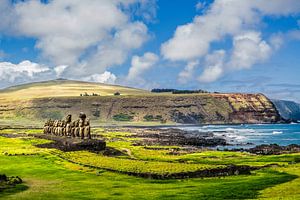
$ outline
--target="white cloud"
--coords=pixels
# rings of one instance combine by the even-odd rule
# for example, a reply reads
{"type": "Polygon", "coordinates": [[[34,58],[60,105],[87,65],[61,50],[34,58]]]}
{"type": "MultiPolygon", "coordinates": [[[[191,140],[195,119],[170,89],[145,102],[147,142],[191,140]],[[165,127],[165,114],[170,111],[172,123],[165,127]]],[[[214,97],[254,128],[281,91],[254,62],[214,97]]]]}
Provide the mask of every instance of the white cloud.
{"type": "Polygon", "coordinates": [[[56,67],[55,66],[54,70],[56,74],[56,77],[61,77],[61,76],[68,67],[67,65],[60,65],[56,67]]]}
{"type": "Polygon", "coordinates": [[[177,81],[182,84],[184,84],[191,80],[192,79],[193,79],[195,68],[199,65],[199,61],[193,61],[189,62],[185,67],[184,70],[179,73],[177,81]]]}
{"type": "Polygon", "coordinates": [[[175,61],[178,60],[190,60],[204,56],[208,51],[212,42],[221,40],[225,35],[234,35],[239,34],[242,30],[250,28],[259,23],[263,15],[286,15],[300,12],[300,1],[296,0],[275,0],[271,1],[251,0],[242,0],[244,1],[236,0],[216,0],[211,6],[210,8],[204,15],[196,16],[192,22],[184,25],[178,26],[173,37],[162,45],[161,51],[164,58],[175,61]]]}
{"type": "Polygon", "coordinates": [[[144,56],[133,56],[131,62],[131,66],[129,70],[129,72],[127,76],[127,80],[132,81],[134,81],[140,79],[143,73],[148,70],[156,64],[159,58],[158,57],[156,54],[150,52],[148,52],[143,55],[144,56]]]}
{"type": "MultiPolygon", "coordinates": [[[[207,56],[211,50],[211,46],[213,42],[221,41],[226,37],[233,37],[234,42],[233,53],[231,61],[235,68],[239,69],[246,68],[250,68],[253,64],[266,60],[272,52],[272,48],[277,49],[283,44],[279,37],[270,39],[271,47],[266,41],[262,39],[258,29],[264,16],[274,16],[278,17],[291,15],[300,12],[300,1],[296,0],[274,0],[270,1],[252,0],[215,0],[205,12],[201,15],[195,16],[192,22],[177,27],[172,38],[161,45],[161,53],[164,58],[171,61],[183,61],[188,62],[201,59],[207,56]],[[258,48],[257,59],[255,57],[254,47],[258,48]],[[243,52],[238,52],[239,49],[243,52]]],[[[207,79],[203,77],[211,77],[205,74],[219,74],[218,77],[227,69],[223,63],[222,67],[213,65],[204,70],[205,75],[201,76],[200,80],[216,80],[216,78],[207,79]]]]}
{"type": "Polygon", "coordinates": [[[275,45],[281,45],[280,40],[282,38],[273,38],[273,46],[269,45],[266,41],[262,40],[260,32],[249,31],[241,34],[237,35],[233,38],[233,48],[228,59],[225,50],[221,50],[215,51],[211,54],[208,54],[205,58],[205,65],[204,69],[202,73],[198,79],[201,82],[213,82],[220,78],[224,73],[244,69],[248,69],[255,64],[265,62],[271,55],[272,51],[272,47],[274,48],[278,47],[275,45]]]}
{"type": "Polygon", "coordinates": [[[202,82],[206,83],[215,81],[216,80],[223,74],[224,70],[224,63],[225,51],[223,50],[218,50],[209,55],[207,55],[205,60],[206,64],[203,72],[198,78],[199,81],[202,82]]]}
{"type": "Polygon", "coordinates": [[[198,2],[195,7],[197,11],[202,9],[207,5],[203,2],[198,2]]]}
{"type": "Polygon", "coordinates": [[[119,65],[123,63],[127,58],[128,52],[133,49],[136,49],[142,46],[142,45],[148,38],[147,31],[147,27],[143,23],[139,22],[135,22],[128,25],[115,33],[113,37],[107,39],[100,45],[98,45],[97,50],[86,60],[82,63],[82,67],[77,69],[80,70],[77,74],[82,74],[82,71],[86,70],[87,67],[90,72],[100,72],[107,68],[107,66],[119,65]]]}
{"type": "MultiPolygon", "coordinates": [[[[40,49],[44,58],[52,62],[53,65],[67,65],[74,69],[70,75],[80,77],[87,75],[104,72],[108,67],[123,64],[131,51],[140,47],[148,38],[148,31],[146,26],[143,22],[133,21],[130,10],[133,5],[138,4],[140,8],[136,11],[146,6],[143,5],[155,6],[155,1],[151,0],[87,0],[83,1],[79,0],[53,0],[46,3],[32,0],[26,1],[18,1],[14,4],[10,3],[10,0],[5,0],[0,3],[0,22],[0,31],[10,32],[18,35],[32,37],[37,39],[36,48],[40,49]]],[[[155,14],[155,9],[150,12],[149,17],[155,14]]],[[[150,6],[148,10],[154,9],[150,6]]]]}
{"type": "Polygon", "coordinates": [[[279,34],[275,34],[270,37],[269,42],[272,47],[276,50],[277,50],[281,48],[284,42],[284,35],[281,33],[277,33],[279,34]]]}
{"type": "Polygon", "coordinates": [[[267,42],[261,39],[261,36],[259,32],[248,32],[241,34],[234,37],[233,46],[233,52],[231,58],[229,62],[229,67],[236,69],[250,68],[253,65],[259,62],[263,62],[264,61],[270,57],[272,51],[271,47],[267,44],[267,42]]]}
{"type": "Polygon", "coordinates": [[[113,73],[106,71],[104,73],[100,74],[94,74],[90,76],[84,78],[83,80],[85,81],[89,81],[103,83],[111,84],[115,84],[115,82],[117,78],[113,73]]]}
{"type": "Polygon", "coordinates": [[[23,79],[27,78],[31,79],[35,77],[34,76],[41,73],[46,72],[50,70],[47,66],[45,66],[25,60],[25,61],[20,62],[19,64],[15,64],[8,62],[1,62],[0,65],[0,80],[1,82],[4,81],[14,82],[17,78],[21,78],[23,79]]]}

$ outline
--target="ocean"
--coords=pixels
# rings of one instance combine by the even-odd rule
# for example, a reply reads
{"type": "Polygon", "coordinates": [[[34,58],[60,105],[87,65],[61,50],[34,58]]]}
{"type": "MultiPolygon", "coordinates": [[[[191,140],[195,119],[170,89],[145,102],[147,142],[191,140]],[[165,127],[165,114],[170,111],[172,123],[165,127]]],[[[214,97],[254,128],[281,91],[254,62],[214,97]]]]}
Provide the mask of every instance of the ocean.
{"type": "Polygon", "coordinates": [[[192,126],[180,127],[180,129],[187,130],[197,130],[201,132],[212,132],[216,135],[221,136],[226,136],[227,142],[231,144],[225,148],[250,148],[262,144],[272,144],[276,143],[276,144],[285,146],[291,144],[296,144],[300,145],[300,124],[245,124],[243,125],[216,125],[196,126],[192,126]]]}

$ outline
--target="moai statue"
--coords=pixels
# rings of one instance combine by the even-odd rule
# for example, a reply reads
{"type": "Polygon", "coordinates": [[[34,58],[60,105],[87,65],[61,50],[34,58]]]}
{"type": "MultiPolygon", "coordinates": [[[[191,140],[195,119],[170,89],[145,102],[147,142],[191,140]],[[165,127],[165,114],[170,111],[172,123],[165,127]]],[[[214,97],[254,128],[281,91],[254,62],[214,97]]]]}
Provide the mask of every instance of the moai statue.
{"type": "Polygon", "coordinates": [[[80,131],[79,124],[79,120],[76,120],[75,123],[75,133],[74,131],[75,137],[80,137],[80,131]]]}
{"type": "Polygon", "coordinates": [[[43,134],[48,134],[49,125],[49,121],[51,120],[49,120],[45,122],[43,132],[45,133],[43,134]]]}
{"type": "Polygon", "coordinates": [[[89,139],[91,139],[91,136],[90,131],[91,133],[90,128],[90,119],[88,118],[86,118],[84,125],[84,135],[89,139]]]}
{"type": "Polygon", "coordinates": [[[65,121],[66,125],[65,126],[65,135],[67,136],[71,136],[71,120],[72,116],[70,114],[66,116],[65,121]]]}
{"type": "Polygon", "coordinates": [[[66,133],[66,124],[65,120],[62,120],[61,123],[61,127],[62,131],[61,129],[62,135],[63,136],[67,136],[66,133]]]}
{"type": "Polygon", "coordinates": [[[71,120],[72,116],[71,115],[67,115],[64,120],[52,120],[50,119],[45,122],[43,132],[44,130],[44,134],[50,134],[58,136],[64,136],[79,137],[82,139],[86,138],[91,139],[91,136],[90,119],[86,118],[86,114],[85,114],[81,112],[79,115],[79,119],[74,121],[71,120]]]}
{"type": "Polygon", "coordinates": [[[59,133],[59,129],[58,128],[59,124],[59,120],[55,120],[55,128],[54,126],[55,131],[54,129],[55,135],[57,135],[58,137],[59,133]]]}
{"type": "Polygon", "coordinates": [[[80,135],[81,139],[84,139],[84,135],[85,137],[84,132],[85,126],[84,128],[86,116],[85,114],[81,112],[79,115],[79,125],[80,129],[79,132],[80,130],[80,135]]]}
{"type": "Polygon", "coordinates": [[[62,135],[61,126],[61,120],[58,120],[57,127],[57,135],[60,136],[62,135]]]}
{"type": "Polygon", "coordinates": [[[49,134],[53,135],[53,120],[50,119],[49,128],[49,134]]]}
{"type": "Polygon", "coordinates": [[[57,124],[56,128],[57,126],[56,131],[57,136],[60,136],[60,122],[61,124],[60,120],[58,120],[57,124]]]}
{"type": "Polygon", "coordinates": [[[54,120],[53,127],[53,134],[56,135],[57,135],[57,126],[58,120],[54,120]]]}
{"type": "Polygon", "coordinates": [[[72,121],[70,125],[71,133],[71,137],[76,137],[75,130],[76,126],[75,128],[76,124],[75,121],[72,121]]]}
{"type": "Polygon", "coordinates": [[[56,121],[52,120],[51,123],[51,134],[54,135],[54,124],[55,126],[54,122],[56,121]]]}

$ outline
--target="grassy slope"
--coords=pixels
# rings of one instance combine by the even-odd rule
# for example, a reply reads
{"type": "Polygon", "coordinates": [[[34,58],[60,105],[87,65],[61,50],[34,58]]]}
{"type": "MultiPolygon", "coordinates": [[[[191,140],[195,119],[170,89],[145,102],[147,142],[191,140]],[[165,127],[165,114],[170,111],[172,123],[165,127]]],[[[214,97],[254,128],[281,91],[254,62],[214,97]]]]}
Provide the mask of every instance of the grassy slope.
{"type": "MultiPolygon", "coordinates": [[[[109,199],[205,199],[254,199],[258,198],[279,199],[299,199],[300,197],[298,190],[300,182],[300,168],[299,164],[294,164],[290,165],[287,163],[299,159],[299,154],[275,156],[256,156],[242,153],[230,152],[206,152],[169,156],[164,149],[155,151],[151,150],[139,152],[139,147],[129,145],[132,139],[125,137],[129,133],[117,132],[113,132],[102,135],[108,139],[108,146],[116,148],[120,150],[128,149],[132,152],[132,156],[141,161],[146,160],[150,163],[159,161],[168,164],[168,162],[176,163],[185,158],[185,162],[214,165],[231,163],[240,164],[268,164],[277,162],[283,166],[256,171],[251,175],[243,175],[220,178],[194,178],[182,180],[152,180],[133,177],[116,173],[108,172],[104,170],[97,170],[70,163],[52,154],[53,150],[34,147],[33,144],[48,142],[48,141],[30,138],[5,138],[0,136],[0,173],[4,173],[10,176],[18,175],[24,179],[25,183],[12,190],[0,194],[0,199],[109,199]]],[[[103,156],[87,152],[83,152],[86,157],[80,161],[84,164],[90,159],[103,156]]],[[[36,133],[41,132],[38,130],[19,130],[19,133],[36,133]]],[[[129,160],[123,156],[112,167],[117,167],[122,164],[122,160],[129,160]]],[[[1,133],[11,133],[15,130],[2,130],[1,133]]],[[[135,166],[129,163],[125,162],[129,166],[135,166]]],[[[65,153],[59,152],[62,156],[65,153]]],[[[99,135],[102,130],[98,130],[99,135]]],[[[73,159],[78,158],[75,155],[73,159]]]]}

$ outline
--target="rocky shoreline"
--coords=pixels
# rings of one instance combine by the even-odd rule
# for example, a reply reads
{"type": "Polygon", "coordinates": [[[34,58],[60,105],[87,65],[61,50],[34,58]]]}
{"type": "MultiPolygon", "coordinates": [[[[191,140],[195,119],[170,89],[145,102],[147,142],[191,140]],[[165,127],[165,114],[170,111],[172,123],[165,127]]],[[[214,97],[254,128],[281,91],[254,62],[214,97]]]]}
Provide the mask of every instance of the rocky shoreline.
{"type": "Polygon", "coordinates": [[[154,145],[171,146],[185,146],[206,147],[215,147],[221,145],[223,146],[228,145],[226,138],[222,136],[217,136],[213,134],[215,133],[209,132],[204,133],[197,131],[187,131],[175,128],[118,128],[111,129],[105,129],[108,131],[120,131],[129,132],[133,134],[126,137],[138,138],[141,140],[135,141],[135,145],[146,146],[154,145]]]}

